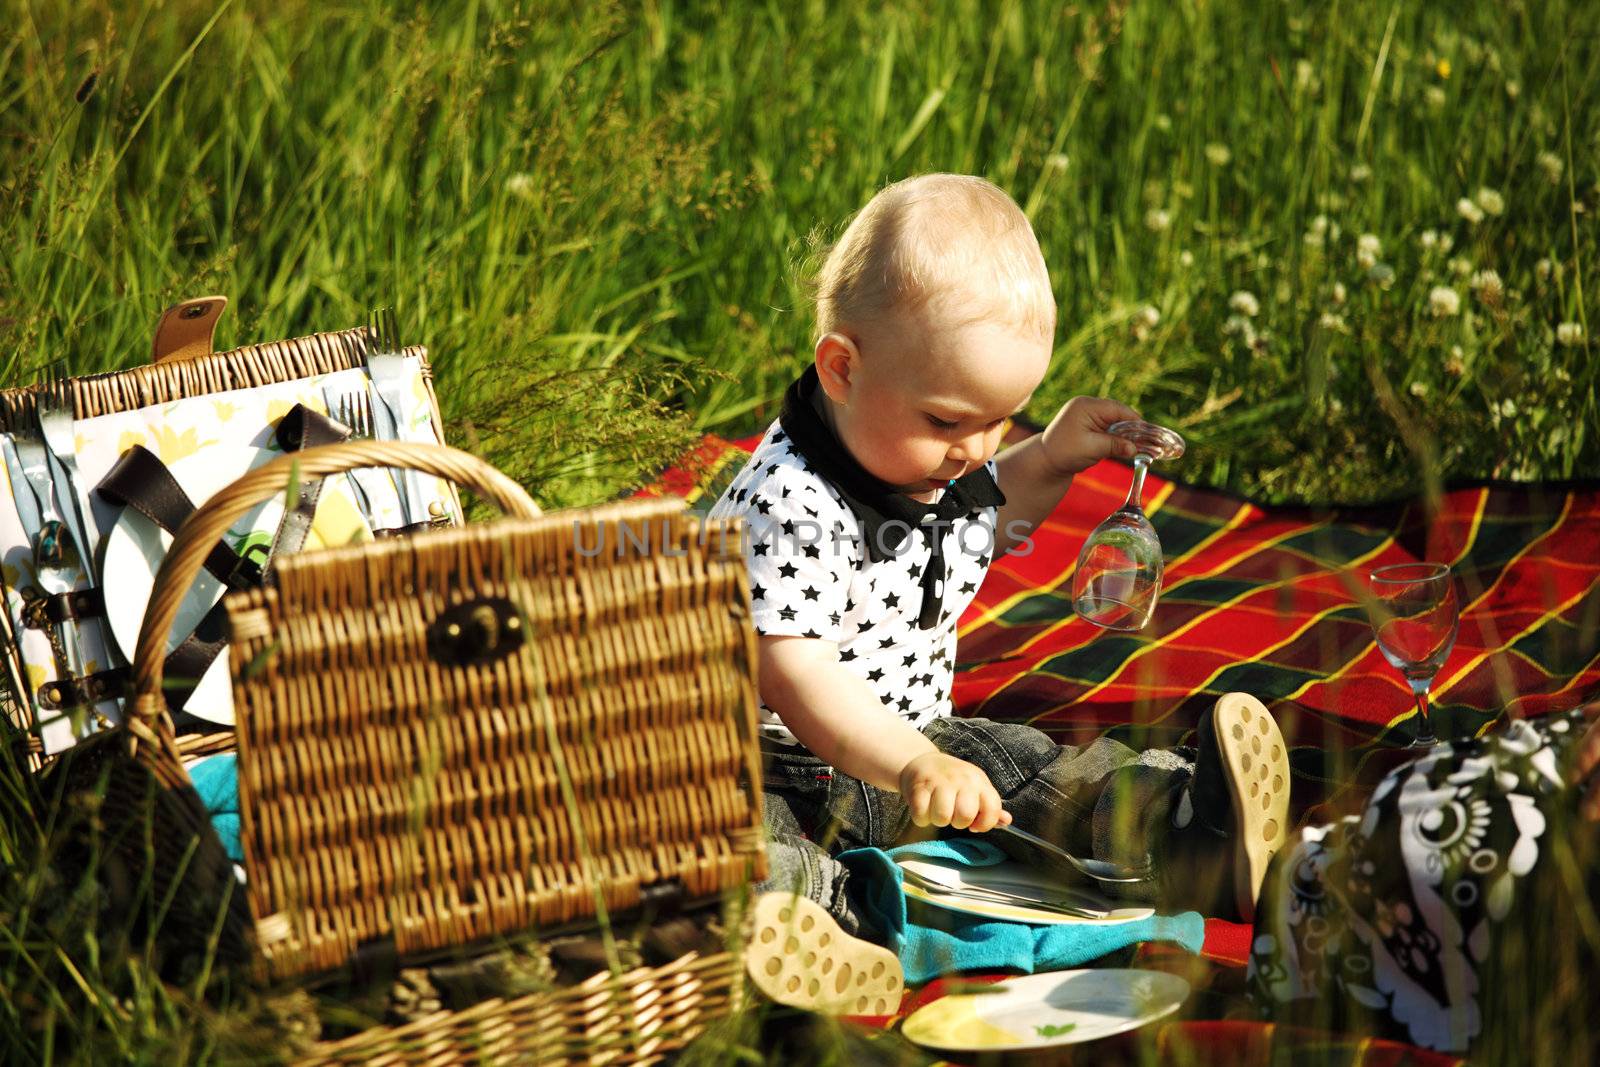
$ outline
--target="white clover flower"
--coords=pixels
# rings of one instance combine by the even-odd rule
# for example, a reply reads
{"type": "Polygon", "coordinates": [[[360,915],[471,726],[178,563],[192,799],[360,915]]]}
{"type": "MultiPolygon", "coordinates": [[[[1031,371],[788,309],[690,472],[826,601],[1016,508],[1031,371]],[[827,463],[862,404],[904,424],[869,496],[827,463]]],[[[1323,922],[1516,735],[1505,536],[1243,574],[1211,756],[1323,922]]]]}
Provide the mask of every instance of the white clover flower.
{"type": "Polygon", "coordinates": [[[1162,132],[1170,132],[1172,125],[1172,121],[1169,115],[1164,113],[1158,115],[1155,120],[1155,127],[1162,132]]]}
{"type": "Polygon", "coordinates": [[[1552,260],[1546,257],[1538,260],[1535,266],[1535,270],[1536,278],[1541,282],[1547,281],[1551,277],[1553,270],[1552,260]]]}
{"type": "Polygon", "coordinates": [[[1180,266],[1187,268],[1194,266],[1195,258],[1192,252],[1186,249],[1180,251],[1178,259],[1180,266]]]}
{"type": "Polygon", "coordinates": [[[1370,179],[1372,175],[1371,167],[1363,163],[1352,166],[1349,175],[1350,180],[1355,183],[1362,183],[1370,179]]]}
{"type": "Polygon", "coordinates": [[[1442,286],[1436,286],[1429,293],[1429,304],[1430,312],[1436,317],[1444,317],[1456,315],[1460,309],[1460,296],[1453,288],[1442,286]]]}
{"type": "Polygon", "coordinates": [[[1448,255],[1453,248],[1454,242],[1453,237],[1447,233],[1441,233],[1439,236],[1437,250],[1442,255],[1448,255]]]}
{"type": "Polygon", "coordinates": [[[1548,181],[1553,185],[1559,185],[1564,169],[1564,161],[1560,156],[1547,150],[1539,153],[1537,159],[1538,166],[1543,170],[1548,181]]]}
{"type": "Polygon", "coordinates": [[[1318,325],[1326,330],[1343,333],[1349,333],[1347,324],[1343,316],[1335,312],[1325,311],[1319,316],[1318,325]]]}
{"type": "Polygon", "coordinates": [[[1464,351],[1460,345],[1452,345],[1449,355],[1444,365],[1444,371],[1454,377],[1460,378],[1465,372],[1464,351]]]}
{"type": "Polygon", "coordinates": [[[1155,326],[1159,324],[1161,316],[1158,309],[1151,305],[1146,305],[1135,312],[1131,320],[1131,331],[1136,341],[1143,343],[1148,340],[1155,326]]]}
{"type": "Polygon", "coordinates": [[[1556,328],[1556,337],[1557,343],[1565,347],[1576,347],[1582,344],[1584,337],[1584,328],[1579,322],[1563,321],[1556,328]]]}
{"type": "Polygon", "coordinates": [[[1213,142],[1207,144],[1204,149],[1204,154],[1209,162],[1218,167],[1226,166],[1231,160],[1231,150],[1224,144],[1213,142]]]}
{"type": "Polygon", "coordinates": [[[1329,230],[1329,220],[1325,214],[1319,214],[1313,217],[1303,238],[1305,244],[1311,247],[1322,248],[1329,230]]]}
{"type": "Polygon", "coordinates": [[[1498,273],[1491,269],[1486,269],[1475,272],[1470,279],[1470,287],[1485,304],[1493,305],[1498,304],[1504,295],[1503,281],[1498,273]]]}
{"type": "Polygon", "coordinates": [[[1494,216],[1501,216],[1505,209],[1505,202],[1501,193],[1494,189],[1487,187],[1480,187],[1474,199],[1478,207],[1488,214],[1494,216]]]}
{"type": "Polygon", "coordinates": [[[1465,257],[1459,256],[1450,259],[1448,263],[1448,268],[1453,274],[1464,277],[1470,275],[1473,271],[1474,267],[1470,260],[1465,257]]]}
{"type": "Polygon", "coordinates": [[[1151,208],[1146,212],[1144,219],[1145,227],[1154,232],[1161,232],[1167,230],[1171,223],[1171,215],[1166,211],[1159,208],[1151,208]]]}
{"type": "Polygon", "coordinates": [[[1342,401],[1338,397],[1334,397],[1329,400],[1328,408],[1330,412],[1334,414],[1338,414],[1343,411],[1344,406],[1342,401]]]}
{"type": "Polygon", "coordinates": [[[1248,347],[1254,348],[1257,342],[1257,334],[1250,320],[1244,316],[1235,314],[1230,316],[1223,324],[1222,331],[1225,336],[1237,336],[1248,347]]]}
{"type": "Polygon", "coordinates": [[[1331,294],[1333,302],[1337,305],[1341,306],[1346,302],[1347,296],[1347,291],[1345,285],[1341,282],[1336,281],[1332,287],[1331,294]]]}
{"type": "Polygon", "coordinates": [[[1427,105],[1434,110],[1442,109],[1447,99],[1445,91],[1440,86],[1428,86],[1424,94],[1427,105]]]}
{"type": "Polygon", "coordinates": [[[1313,65],[1309,60],[1302,58],[1295,61],[1294,72],[1294,82],[1297,89],[1304,90],[1311,87],[1315,74],[1313,65]]]}
{"type": "Polygon", "coordinates": [[[1436,248],[1439,242],[1439,234],[1435,230],[1430,228],[1422,232],[1419,237],[1419,241],[1423,249],[1430,251],[1436,248]]]}
{"type": "Polygon", "coordinates": [[[1368,269],[1367,273],[1368,279],[1378,285],[1381,289],[1386,290],[1391,288],[1395,280],[1396,275],[1393,267],[1386,263],[1378,262],[1368,269]]]}
{"type": "Polygon", "coordinates": [[[1259,312],[1259,303],[1256,297],[1249,291],[1239,290],[1231,294],[1228,303],[1230,308],[1235,312],[1248,318],[1254,318],[1259,312]]]}
{"type": "Polygon", "coordinates": [[[1459,215],[1468,222],[1475,224],[1482,221],[1484,213],[1478,204],[1465,196],[1457,200],[1456,208],[1459,215]]]}
{"type": "Polygon", "coordinates": [[[1381,243],[1379,238],[1375,235],[1369,233],[1360,235],[1357,244],[1357,255],[1358,263],[1365,269],[1371,269],[1377,262],[1378,256],[1381,251],[1381,243]]]}
{"type": "Polygon", "coordinates": [[[1414,397],[1419,398],[1425,398],[1428,394],[1428,388],[1426,384],[1420,381],[1413,381],[1408,388],[1409,393],[1414,397]]]}
{"type": "Polygon", "coordinates": [[[1047,158],[1045,162],[1045,169],[1050,172],[1060,173],[1068,169],[1070,160],[1068,155],[1064,153],[1052,153],[1047,158]]]}
{"type": "Polygon", "coordinates": [[[1501,416],[1505,418],[1513,418],[1518,412],[1518,407],[1514,400],[1510,398],[1506,398],[1500,404],[1498,409],[1501,416]]]}
{"type": "Polygon", "coordinates": [[[506,179],[505,186],[508,193],[522,199],[528,199],[533,196],[535,189],[535,179],[531,174],[519,172],[511,175],[506,179]]]}

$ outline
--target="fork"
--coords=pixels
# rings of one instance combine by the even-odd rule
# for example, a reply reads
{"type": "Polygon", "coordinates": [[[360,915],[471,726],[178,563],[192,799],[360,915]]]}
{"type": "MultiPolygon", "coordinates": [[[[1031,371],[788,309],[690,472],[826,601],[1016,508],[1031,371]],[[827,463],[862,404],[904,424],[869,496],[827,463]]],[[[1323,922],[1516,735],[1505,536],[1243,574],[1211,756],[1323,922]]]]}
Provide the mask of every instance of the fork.
{"type": "MultiPolygon", "coordinates": [[[[329,414],[351,431],[351,439],[370,439],[372,435],[372,421],[369,396],[366,392],[334,393],[331,389],[324,395],[329,414]]],[[[379,529],[378,516],[363,480],[372,473],[366,470],[351,470],[346,472],[346,477],[369,529],[376,534],[379,529]]]]}
{"type": "MultiPolygon", "coordinates": [[[[367,364],[378,403],[369,408],[377,417],[377,429],[384,440],[405,440],[404,431],[409,429],[409,413],[406,403],[407,370],[399,338],[395,315],[392,307],[382,307],[369,316],[369,345],[367,364]]],[[[404,467],[392,472],[399,492],[403,525],[410,527],[416,522],[412,509],[422,507],[422,491],[415,472],[404,467]]]]}
{"type": "Polygon", "coordinates": [[[82,562],[82,569],[90,585],[98,584],[93,569],[95,542],[91,540],[87,516],[92,515],[80,490],[81,477],[77,463],[74,424],[75,412],[70,381],[63,373],[65,366],[60,360],[51,364],[50,378],[36,396],[38,421],[46,446],[58,469],[54,488],[62,516],[67,520],[82,562]]]}

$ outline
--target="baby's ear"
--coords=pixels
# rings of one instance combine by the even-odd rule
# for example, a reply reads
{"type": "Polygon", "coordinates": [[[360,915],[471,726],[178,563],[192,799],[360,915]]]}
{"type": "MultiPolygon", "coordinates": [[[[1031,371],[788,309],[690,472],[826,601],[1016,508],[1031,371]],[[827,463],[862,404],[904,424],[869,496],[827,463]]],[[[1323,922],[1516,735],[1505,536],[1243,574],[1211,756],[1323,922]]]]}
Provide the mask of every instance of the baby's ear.
{"type": "Polygon", "coordinates": [[[854,340],[841,333],[831,331],[818,339],[815,350],[815,363],[820,383],[830,398],[836,401],[843,401],[852,383],[860,354],[854,340]]]}

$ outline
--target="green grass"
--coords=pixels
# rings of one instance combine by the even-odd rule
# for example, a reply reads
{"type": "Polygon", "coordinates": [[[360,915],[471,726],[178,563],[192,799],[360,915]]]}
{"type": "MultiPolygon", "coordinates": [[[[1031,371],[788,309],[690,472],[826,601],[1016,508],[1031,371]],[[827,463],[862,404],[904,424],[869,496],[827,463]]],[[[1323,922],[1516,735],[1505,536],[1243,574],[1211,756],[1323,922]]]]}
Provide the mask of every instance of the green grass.
{"type": "MultiPolygon", "coordinates": [[[[0,385],[24,384],[63,355],[80,374],[143,363],[160,309],[183,297],[221,291],[234,300],[217,340],[227,346],[356,325],[375,304],[397,303],[404,337],[428,344],[451,437],[512,472],[550,506],[594,502],[640,483],[702,431],[757,431],[810,351],[806,272],[849,214],[886,181],[931,169],[982,173],[1029,210],[1055,279],[1061,317],[1054,365],[1031,416],[1044,420],[1072,393],[1109,393],[1182,430],[1194,446],[1174,475],[1271,499],[1372,499],[1468,477],[1563,478],[1600,475],[1600,364],[1594,346],[1600,195],[1600,4],[1565,0],[1464,4],[1048,3],[458,3],[403,8],[370,2],[187,0],[165,3],[0,1],[0,385]]],[[[52,883],[53,809],[10,771],[0,834],[0,926],[7,936],[5,1030],[32,1059],[214,1057],[253,1045],[202,992],[152,981],[146,945],[109,949],[81,923],[87,888],[52,883]]]]}

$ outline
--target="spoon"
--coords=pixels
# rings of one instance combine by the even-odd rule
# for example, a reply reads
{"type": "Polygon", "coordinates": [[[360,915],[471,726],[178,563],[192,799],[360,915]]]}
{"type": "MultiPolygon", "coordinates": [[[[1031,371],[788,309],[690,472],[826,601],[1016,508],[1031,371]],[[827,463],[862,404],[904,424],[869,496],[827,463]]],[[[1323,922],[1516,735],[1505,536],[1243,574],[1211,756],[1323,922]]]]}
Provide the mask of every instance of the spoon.
{"type": "MultiPolygon", "coordinates": [[[[69,530],[61,520],[51,519],[42,523],[35,537],[33,559],[36,580],[44,593],[51,596],[71,592],[83,568],[80,554],[69,530]]],[[[55,625],[61,647],[66,677],[58,681],[57,686],[63,707],[70,719],[75,737],[85,737],[86,716],[81,705],[65,706],[74,689],[72,683],[83,676],[83,659],[74,622],[69,616],[55,625]]]]}
{"type": "Polygon", "coordinates": [[[995,826],[989,833],[1006,833],[1043,851],[1053,858],[1064,860],[1079,871],[1100,882],[1113,883],[1137,883],[1151,880],[1154,872],[1148,863],[1141,867],[1131,867],[1114,864],[1106,861],[1080,858],[1049,842],[1011,824],[995,826]]]}
{"type": "Polygon", "coordinates": [[[1110,917],[1112,912],[1071,903],[1060,899],[1032,897],[986,886],[976,885],[964,881],[958,872],[930,866],[913,869],[901,865],[902,875],[925,886],[954,894],[1019,906],[1062,913],[1076,917],[1102,919],[1110,917]]]}

